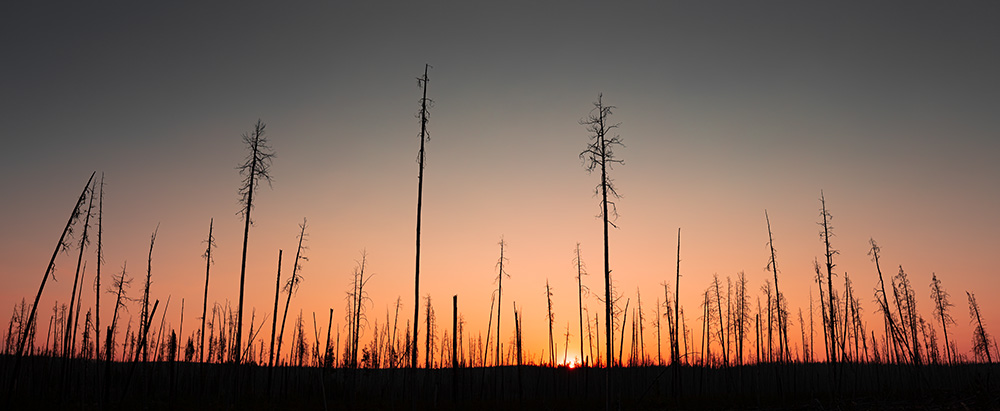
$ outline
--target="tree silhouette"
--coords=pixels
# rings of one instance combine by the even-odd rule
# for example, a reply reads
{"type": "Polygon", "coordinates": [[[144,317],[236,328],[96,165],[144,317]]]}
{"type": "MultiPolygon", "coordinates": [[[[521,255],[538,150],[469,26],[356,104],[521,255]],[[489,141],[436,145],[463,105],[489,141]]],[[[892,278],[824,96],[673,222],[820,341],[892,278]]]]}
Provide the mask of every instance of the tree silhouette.
{"type": "Polygon", "coordinates": [[[905,327],[909,328],[909,335],[903,334],[909,341],[910,353],[912,364],[921,364],[920,347],[917,331],[918,317],[916,306],[915,295],[907,274],[900,264],[898,273],[892,280],[892,284],[894,292],[894,297],[901,324],[905,327]]]}
{"type": "Polygon", "coordinates": [[[63,343],[63,352],[68,358],[73,356],[72,342],[75,342],[73,334],[74,316],[73,308],[76,301],[78,285],[81,275],[81,264],[83,261],[83,255],[86,248],[89,243],[89,234],[90,218],[92,214],[94,195],[94,187],[92,186],[87,190],[89,194],[89,199],[87,211],[84,216],[84,225],[81,237],[79,243],[79,250],[69,308],[66,318],[66,324],[63,343]]]}
{"type": "Polygon", "coordinates": [[[115,343],[114,343],[117,332],[117,324],[119,308],[126,307],[124,301],[128,299],[125,293],[126,287],[130,286],[132,279],[126,278],[127,272],[126,273],[127,262],[124,262],[121,273],[117,276],[113,276],[112,281],[112,286],[108,291],[109,293],[114,292],[114,289],[117,288],[116,297],[116,302],[111,323],[107,330],[105,353],[109,363],[108,367],[110,367],[110,362],[113,361],[115,343]]]}
{"type": "Polygon", "coordinates": [[[430,66],[426,63],[423,76],[417,79],[418,85],[422,90],[423,94],[420,100],[421,109],[418,114],[420,121],[420,146],[417,159],[418,165],[418,189],[416,235],[415,282],[413,331],[412,336],[410,366],[416,369],[417,365],[418,321],[420,302],[419,289],[420,267],[420,246],[422,195],[423,176],[425,161],[425,142],[429,141],[429,134],[427,130],[427,125],[429,118],[428,108],[432,105],[433,101],[427,98],[427,85],[429,81],[427,73],[430,66]]]}
{"type": "Polygon", "coordinates": [[[199,362],[204,362],[205,327],[207,308],[207,300],[210,271],[211,266],[214,262],[212,255],[212,249],[216,247],[215,240],[213,234],[214,218],[210,220],[210,228],[207,240],[206,250],[203,256],[206,260],[206,277],[204,291],[203,306],[203,310],[201,318],[201,329],[199,351],[199,362]]]}
{"type": "Polygon", "coordinates": [[[356,261],[356,266],[352,274],[351,289],[347,294],[348,304],[346,312],[349,329],[348,338],[349,338],[348,355],[349,367],[353,368],[357,368],[358,360],[358,352],[360,336],[363,330],[362,323],[367,324],[366,307],[372,302],[364,288],[372,275],[365,273],[367,256],[366,252],[362,250],[361,259],[356,261]]]}
{"type": "MultiPolygon", "coordinates": [[[[608,198],[616,199],[620,198],[608,173],[615,164],[623,164],[623,160],[616,157],[614,151],[615,147],[625,147],[619,135],[611,135],[612,131],[619,127],[620,123],[610,123],[609,119],[615,107],[603,104],[602,93],[598,98],[588,116],[580,121],[590,134],[590,141],[585,150],[579,154],[588,172],[600,171],[600,181],[595,189],[595,194],[601,197],[600,205],[601,211],[599,215],[603,220],[605,296],[604,300],[605,304],[606,351],[608,360],[613,359],[612,342],[612,309],[611,272],[609,258],[609,239],[608,232],[609,226],[614,226],[612,215],[617,217],[616,204],[608,198]]],[[[610,388],[610,376],[607,384],[610,388]]]]}
{"type": "Polygon", "coordinates": [[[499,243],[500,247],[500,256],[497,263],[498,270],[497,279],[498,286],[497,291],[497,318],[496,341],[496,361],[495,365],[500,365],[501,355],[501,351],[500,347],[501,343],[500,334],[501,315],[502,309],[498,308],[502,306],[502,280],[504,276],[510,277],[509,276],[504,269],[504,262],[508,261],[504,254],[504,248],[506,244],[502,237],[499,243]]]}
{"type": "Polygon", "coordinates": [[[303,245],[304,239],[308,236],[305,231],[306,227],[306,220],[305,217],[300,225],[300,232],[295,261],[294,262],[292,275],[286,283],[284,289],[287,293],[286,303],[282,319],[277,345],[275,361],[280,362],[280,352],[282,345],[285,326],[291,296],[297,291],[299,284],[302,280],[302,275],[298,272],[302,269],[300,261],[308,261],[307,257],[303,255],[302,251],[309,248],[303,245]]]}
{"type": "MultiPolygon", "coordinates": [[[[151,236],[150,243],[150,247],[147,262],[147,273],[142,300],[142,309],[140,317],[140,329],[143,329],[147,332],[152,319],[152,315],[149,309],[149,294],[151,283],[151,271],[152,253],[159,225],[158,224],[151,236]]],[[[142,359],[144,363],[148,360],[148,350],[146,336],[143,334],[139,348],[142,352],[142,359]]]]}
{"type": "Polygon", "coordinates": [[[737,362],[740,366],[744,364],[743,356],[744,348],[744,343],[746,340],[746,327],[749,320],[750,305],[747,292],[747,280],[744,272],[740,271],[737,275],[735,301],[733,306],[735,309],[735,337],[737,362]]]}
{"type": "Polygon", "coordinates": [[[582,284],[582,276],[587,275],[580,253],[580,243],[576,244],[574,263],[575,263],[577,269],[578,291],[579,314],[580,344],[580,357],[584,356],[584,346],[583,335],[584,337],[583,327],[584,317],[582,299],[585,292],[589,292],[589,289],[582,284]]]}
{"type": "MultiPolygon", "coordinates": [[[[273,306],[272,325],[269,354],[269,361],[268,363],[269,367],[273,367],[275,359],[275,352],[277,317],[277,311],[279,302],[279,298],[281,286],[280,280],[281,276],[281,265],[283,250],[279,249],[279,252],[277,268],[275,294],[275,298],[273,306]]],[[[269,375],[269,381],[273,373],[273,368],[269,375]]],[[[329,345],[329,341],[327,341],[327,346],[329,345]]]]}
{"type": "Polygon", "coordinates": [[[835,295],[832,285],[833,269],[835,265],[832,257],[840,252],[832,248],[830,240],[832,235],[832,226],[830,223],[832,216],[826,208],[825,197],[821,190],[821,217],[822,219],[820,236],[824,243],[825,249],[825,263],[828,289],[827,294],[828,301],[827,305],[828,321],[828,361],[835,363],[838,361],[836,333],[836,308],[835,295]]]}
{"type": "Polygon", "coordinates": [[[100,336],[101,332],[100,321],[101,268],[104,262],[103,255],[102,239],[103,227],[102,223],[103,213],[104,173],[103,172],[100,184],[100,189],[98,209],[98,231],[97,236],[98,240],[97,251],[97,265],[95,281],[95,299],[94,322],[95,338],[94,336],[95,359],[100,362],[100,336]]]}
{"type": "Polygon", "coordinates": [[[784,322],[784,309],[782,305],[783,298],[778,285],[778,270],[776,260],[776,255],[773,242],[773,237],[768,215],[765,209],[765,216],[768,232],[768,244],[770,251],[770,255],[766,270],[773,272],[775,295],[775,304],[777,312],[778,344],[779,342],[779,361],[783,362],[788,360],[787,355],[788,351],[787,330],[787,326],[784,322]]]}
{"type": "Polygon", "coordinates": [[[973,353],[978,357],[986,357],[988,363],[992,363],[992,358],[990,352],[990,338],[982,324],[980,312],[978,304],[973,293],[967,292],[971,321],[975,326],[973,332],[973,353]]]}
{"type": "Polygon", "coordinates": [[[892,352],[896,357],[898,362],[898,352],[902,340],[902,336],[893,318],[891,309],[888,302],[884,281],[879,262],[880,248],[874,239],[870,239],[870,243],[871,247],[869,253],[876,267],[879,278],[879,288],[875,290],[876,301],[879,305],[879,309],[883,314],[884,321],[887,334],[887,339],[886,344],[892,344],[892,352]]]}
{"type": "MultiPolygon", "coordinates": [[[[673,327],[671,330],[672,335],[671,344],[671,363],[679,365],[681,357],[680,352],[680,337],[682,337],[679,331],[682,327],[680,319],[679,292],[680,267],[681,235],[681,228],[678,228],[677,249],[676,272],[674,307],[674,318],[673,327]]],[[[675,367],[677,374],[679,377],[679,369],[675,367]]]]}
{"type": "Polygon", "coordinates": [[[935,305],[933,313],[935,318],[937,318],[942,324],[945,341],[945,347],[946,357],[950,365],[953,361],[947,328],[948,323],[954,324],[954,320],[948,312],[948,309],[954,305],[949,300],[949,294],[942,289],[940,280],[936,277],[936,273],[932,273],[932,281],[930,285],[931,289],[931,296],[935,305]]]}
{"type": "Polygon", "coordinates": [[[552,311],[552,306],[551,302],[552,292],[548,280],[546,280],[547,311],[547,317],[549,337],[549,366],[553,366],[555,362],[555,349],[552,329],[554,321],[554,315],[552,311]]]}
{"type": "Polygon", "coordinates": [[[250,226],[252,223],[251,212],[253,208],[253,199],[261,180],[271,183],[270,166],[275,155],[271,148],[267,139],[264,135],[266,125],[258,118],[252,133],[243,133],[242,139],[249,153],[242,164],[238,168],[243,179],[239,190],[240,202],[243,207],[239,213],[245,223],[242,250],[237,328],[235,338],[235,354],[234,359],[238,364],[241,360],[240,355],[242,344],[241,338],[242,334],[247,246],[250,226]]]}

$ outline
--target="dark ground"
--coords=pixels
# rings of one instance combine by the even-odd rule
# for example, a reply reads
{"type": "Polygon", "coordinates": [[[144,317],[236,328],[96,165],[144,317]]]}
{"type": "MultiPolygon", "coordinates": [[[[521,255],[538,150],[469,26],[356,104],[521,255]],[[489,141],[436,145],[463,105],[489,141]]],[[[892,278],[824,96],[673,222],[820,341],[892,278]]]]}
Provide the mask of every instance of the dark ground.
{"type": "MultiPolygon", "coordinates": [[[[111,364],[43,357],[24,357],[18,378],[11,391],[12,356],[0,356],[3,387],[2,409],[248,409],[252,410],[289,409],[580,409],[605,409],[607,405],[607,370],[582,368],[509,367],[418,370],[392,369],[324,369],[309,367],[277,367],[273,373],[267,368],[251,365],[177,363],[111,364]]],[[[972,364],[916,367],[899,365],[843,364],[835,367],[824,364],[769,364],[723,368],[681,367],[635,367],[610,370],[612,409],[696,409],[939,410],[1000,409],[1000,365],[972,364]]]]}

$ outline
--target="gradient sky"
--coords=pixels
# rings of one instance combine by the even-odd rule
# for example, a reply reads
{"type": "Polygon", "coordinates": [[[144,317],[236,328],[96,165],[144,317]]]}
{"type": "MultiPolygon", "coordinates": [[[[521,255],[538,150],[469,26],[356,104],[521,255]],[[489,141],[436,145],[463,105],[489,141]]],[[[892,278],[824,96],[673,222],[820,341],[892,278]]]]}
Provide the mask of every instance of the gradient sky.
{"type": "MultiPolygon", "coordinates": [[[[625,147],[613,176],[620,191],[618,230],[611,233],[611,263],[617,283],[633,300],[638,287],[649,319],[665,279],[673,283],[677,227],[683,228],[681,302],[693,327],[702,293],[716,272],[723,277],[745,270],[754,294],[769,276],[765,208],[771,217],[783,289],[792,308],[792,341],[798,341],[798,308],[807,309],[814,259],[823,255],[818,231],[820,190],[824,190],[835,227],[838,273],[850,273],[872,330],[882,328],[873,303],[874,265],[866,254],[872,236],[883,248],[883,273],[894,274],[901,263],[916,287],[920,314],[931,321],[930,278],[936,272],[955,302],[953,340],[966,353],[971,341],[965,290],[979,294],[987,330],[998,333],[1000,305],[990,299],[999,286],[995,257],[999,240],[1000,113],[1000,6],[986,2],[593,2],[432,2],[300,3],[5,2],[0,7],[0,108],[5,156],[0,184],[0,309],[33,296],[72,204],[91,171],[105,172],[105,284],[127,259],[136,297],[152,230],[160,224],[153,260],[152,298],[170,302],[167,321],[178,327],[182,297],[185,301],[185,336],[199,317],[205,263],[200,257],[212,217],[218,242],[209,300],[237,301],[242,227],[239,217],[237,166],[246,154],[239,137],[262,118],[275,151],[273,187],[260,190],[249,245],[246,307],[270,313],[278,248],[285,251],[284,274],[290,271],[299,221],[309,218],[309,259],[289,314],[317,312],[323,324],[330,306],[342,325],[351,270],[362,249],[368,252],[373,323],[401,296],[405,318],[412,315],[419,92],[415,79],[429,62],[431,110],[424,189],[422,295],[432,295],[442,328],[450,328],[451,296],[457,294],[469,334],[485,330],[501,235],[508,243],[502,335],[512,337],[511,300],[524,309],[525,343],[538,356],[547,342],[544,284],[547,278],[553,287],[557,335],[571,323],[570,358],[577,354],[574,246],[580,241],[592,290],[601,290],[601,228],[593,189],[599,175],[587,175],[578,156],[589,140],[579,123],[600,91],[615,110],[625,147]]],[[[69,301],[75,258],[74,251],[57,259],[57,282],[48,283],[38,312],[44,328],[54,300],[69,301]]],[[[88,251],[87,283],[93,280],[94,253],[88,251]]],[[[591,312],[601,311],[594,297],[586,300],[591,312]]]]}

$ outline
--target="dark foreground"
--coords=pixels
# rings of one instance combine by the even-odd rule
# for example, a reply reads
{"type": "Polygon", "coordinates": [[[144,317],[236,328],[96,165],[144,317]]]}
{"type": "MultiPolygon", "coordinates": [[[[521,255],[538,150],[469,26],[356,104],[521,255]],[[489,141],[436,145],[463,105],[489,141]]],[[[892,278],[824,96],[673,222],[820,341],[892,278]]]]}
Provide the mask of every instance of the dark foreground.
{"type": "MultiPolygon", "coordinates": [[[[22,362],[18,378],[11,392],[12,357],[0,357],[4,409],[313,409],[604,409],[607,405],[607,370],[582,368],[512,367],[421,370],[390,369],[364,370],[281,367],[271,370],[266,367],[184,363],[108,364],[85,360],[67,360],[43,357],[26,357],[22,362]]],[[[824,364],[768,364],[720,369],[696,367],[634,367],[611,370],[611,409],[1000,409],[1000,365],[975,364],[912,367],[899,365],[843,364],[835,367],[824,364]]]]}

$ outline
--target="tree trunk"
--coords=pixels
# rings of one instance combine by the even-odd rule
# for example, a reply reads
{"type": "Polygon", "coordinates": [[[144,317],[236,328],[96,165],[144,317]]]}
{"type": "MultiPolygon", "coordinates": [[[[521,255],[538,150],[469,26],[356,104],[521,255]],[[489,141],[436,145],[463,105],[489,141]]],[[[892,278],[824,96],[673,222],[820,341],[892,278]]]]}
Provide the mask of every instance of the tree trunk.
{"type": "Polygon", "coordinates": [[[283,250],[279,249],[278,267],[277,268],[275,297],[273,309],[272,327],[269,356],[269,368],[274,366],[276,330],[277,320],[277,312],[279,300],[280,288],[280,273],[283,250]]]}
{"type": "Polygon", "coordinates": [[[210,272],[210,268],[212,263],[211,250],[214,243],[213,232],[214,222],[214,218],[210,220],[210,229],[208,239],[208,243],[205,256],[206,256],[206,278],[204,290],[203,305],[201,328],[199,356],[199,362],[204,362],[205,327],[206,316],[207,314],[207,300],[210,272]]]}
{"type": "Polygon", "coordinates": [[[420,114],[421,118],[420,145],[418,157],[418,194],[417,207],[416,240],[415,280],[414,301],[414,313],[412,343],[410,364],[413,369],[417,367],[418,320],[419,310],[420,248],[421,217],[422,199],[422,190],[424,166],[427,116],[427,84],[429,80],[427,74],[429,65],[425,64],[425,71],[420,83],[423,92],[423,96],[421,100],[421,109],[420,114]]]}

